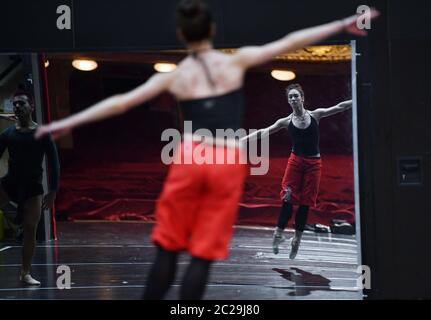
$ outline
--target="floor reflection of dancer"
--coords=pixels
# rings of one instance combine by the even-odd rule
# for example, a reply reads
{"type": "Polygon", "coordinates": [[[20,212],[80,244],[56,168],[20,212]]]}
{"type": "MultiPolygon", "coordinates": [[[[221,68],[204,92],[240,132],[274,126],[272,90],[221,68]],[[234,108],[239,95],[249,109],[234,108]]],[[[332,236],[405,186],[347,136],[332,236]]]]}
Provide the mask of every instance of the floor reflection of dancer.
{"type": "MultiPolygon", "coordinates": [[[[148,100],[165,91],[172,93],[179,101],[185,120],[192,120],[194,129],[208,129],[214,135],[216,129],[237,129],[241,127],[243,77],[247,69],[270,60],[280,54],[297,49],[309,44],[319,41],[343,30],[362,35],[366,34],[361,30],[357,29],[355,16],[316,27],[294,32],[279,40],[260,47],[245,47],[230,55],[214,50],[212,41],[215,31],[210,12],[205,4],[198,0],[185,0],[180,3],[177,9],[177,31],[180,38],[185,44],[190,54],[180,62],[176,70],[167,74],[156,74],[140,87],[129,92],[111,97],[75,115],[40,128],[38,136],[51,131],[55,135],[61,135],[80,125],[120,114],[148,100]]],[[[245,166],[237,164],[211,165],[187,164],[172,164],[156,209],[156,218],[157,222],[151,238],[158,248],[156,260],[150,272],[144,296],[145,299],[162,299],[174,280],[177,264],[178,252],[186,250],[192,255],[191,263],[185,273],[180,292],[181,299],[199,299],[203,295],[212,262],[227,257],[229,243],[246,173],[245,166]]],[[[216,153],[228,146],[236,144],[235,140],[219,144],[217,140],[213,140],[216,153]]],[[[195,135],[184,136],[184,141],[192,140],[202,141],[202,137],[195,135]]],[[[206,148],[214,148],[212,143],[206,148]]],[[[178,150],[182,150],[182,144],[178,150]]]]}
{"type": "Polygon", "coordinates": [[[293,147],[288,162],[282,182],[282,189],[280,195],[283,202],[278,221],[273,237],[273,250],[276,255],[279,251],[279,246],[285,239],[283,232],[287,225],[292,215],[293,205],[298,205],[295,221],[295,233],[292,239],[291,245],[290,258],[294,259],[297,254],[306,222],[310,206],[315,206],[319,188],[322,163],[320,155],[319,142],[319,122],[321,118],[327,117],[344,111],[350,109],[352,104],[351,100],[345,101],[329,108],[321,108],[311,111],[304,109],[304,92],[299,84],[291,84],[286,89],[286,95],[288,102],[291,107],[293,112],[287,117],[279,119],[272,125],[264,129],[260,130],[247,137],[254,140],[259,134],[268,135],[283,129],[287,129],[292,140],[293,147]]]}
{"type": "Polygon", "coordinates": [[[5,206],[10,200],[18,204],[18,214],[22,215],[23,235],[22,262],[20,280],[27,285],[40,285],[39,281],[35,280],[30,273],[31,264],[36,244],[36,232],[42,209],[46,209],[52,207],[55,201],[59,175],[59,165],[56,147],[51,138],[47,136],[40,140],[35,140],[34,135],[37,125],[32,119],[33,105],[29,95],[23,92],[17,92],[13,98],[14,116],[8,119],[16,119],[16,123],[5,130],[0,134],[0,157],[7,148],[9,155],[9,165],[7,174],[1,179],[0,194],[0,206],[5,206]],[[52,167],[50,178],[50,190],[43,198],[42,176],[43,172],[42,165],[45,154],[52,167]]]}

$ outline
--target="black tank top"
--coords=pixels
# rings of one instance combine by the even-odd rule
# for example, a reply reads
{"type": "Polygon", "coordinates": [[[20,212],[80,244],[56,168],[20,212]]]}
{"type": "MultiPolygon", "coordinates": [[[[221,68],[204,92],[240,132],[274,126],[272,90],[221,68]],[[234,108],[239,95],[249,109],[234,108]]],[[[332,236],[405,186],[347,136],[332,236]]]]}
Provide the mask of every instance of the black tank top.
{"type": "MultiPolygon", "coordinates": [[[[222,95],[203,98],[190,100],[185,100],[179,101],[179,105],[184,121],[192,121],[193,130],[194,132],[199,129],[209,129],[214,136],[216,135],[216,129],[233,129],[235,131],[241,127],[243,116],[243,92],[241,87],[237,89],[222,95]]],[[[211,87],[215,88],[215,83],[212,78],[206,63],[196,53],[192,53],[193,57],[201,64],[205,72],[206,77],[211,87]]]]}
{"type": "Polygon", "coordinates": [[[310,124],[307,128],[303,129],[298,128],[294,125],[291,119],[288,129],[289,134],[293,142],[292,152],[296,155],[306,157],[316,156],[314,155],[320,154],[319,143],[319,127],[317,121],[310,114],[311,120],[310,124]]]}
{"type": "Polygon", "coordinates": [[[216,129],[232,129],[235,131],[241,127],[243,116],[243,95],[242,88],[241,88],[222,95],[198,99],[178,101],[183,117],[184,121],[192,121],[193,131],[200,129],[209,129],[215,137],[216,133],[216,129]]]}

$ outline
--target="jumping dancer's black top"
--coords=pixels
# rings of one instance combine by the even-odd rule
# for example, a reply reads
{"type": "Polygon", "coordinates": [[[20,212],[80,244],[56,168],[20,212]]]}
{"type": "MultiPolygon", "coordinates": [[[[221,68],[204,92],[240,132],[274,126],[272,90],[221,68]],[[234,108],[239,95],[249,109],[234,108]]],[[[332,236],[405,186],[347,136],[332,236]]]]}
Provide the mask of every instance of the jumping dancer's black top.
{"type": "Polygon", "coordinates": [[[292,152],[296,155],[306,157],[311,157],[320,154],[319,143],[319,127],[317,121],[310,115],[311,119],[311,123],[307,128],[303,129],[298,128],[294,125],[292,119],[288,127],[288,131],[293,142],[292,152]]]}
{"type": "MultiPolygon", "coordinates": [[[[243,116],[243,95],[242,88],[237,89],[222,95],[190,100],[183,100],[178,102],[185,121],[192,121],[193,131],[200,129],[209,129],[213,135],[216,136],[216,129],[231,129],[236,130],[241,127],[243,116]]],[[[192,53],[193,57],[202,65],[207,79],[211,87],[215,89],[215,84],[211,76],[208,68],[204,61],[196,53],[192,53]]]]}
{"type": "Polygon", "coordinates": [[[59,181],[59,162],[56,147],[52,139],[49,135],[39,140],[34,139],[35,130],[31,130],[24,132],[18,131],[14,125],[4,130],[0,135],[0,158],[7,148],[9,152],[9,164],[7,176],[17,181],[30,181],[41,182],[43,170],[42,167],[43,158],[46,153],[51,169],[49,188],[52,192],[58,189],[59,181]]]}

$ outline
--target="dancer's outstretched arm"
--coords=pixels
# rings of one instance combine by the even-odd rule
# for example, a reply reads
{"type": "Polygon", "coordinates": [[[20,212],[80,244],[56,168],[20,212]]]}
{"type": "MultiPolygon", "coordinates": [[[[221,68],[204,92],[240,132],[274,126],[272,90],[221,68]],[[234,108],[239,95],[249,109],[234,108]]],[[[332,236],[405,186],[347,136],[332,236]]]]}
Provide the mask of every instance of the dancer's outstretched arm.
{"type": "MultiPolygon", "coordinates": [[[[253,46],[240,48],[234,56],[235,62],[245,68],[252,67],[269,61],[273,59],[278,55],[294,51],[304,47],[326,39],[343,31],[356,35],[364,36],[368,34],[366,31],[357,27],[357,21],[360,15],[354,15],[343,19],[334,21],[329,23],[292,32],[280,39],[261,46],[253,46]]],[[[379,14],[378,10],[372,9],[370,13],[370,19],[376,18],[379,14]]]]}
{"type": "Polygon", "coordinates": [[[319,108],[312,111],[313,116],[317,119],[315,120],[320,120],[321,118],[330,116],[347,110],[351,108],[352,106],[352,100],[348,100],[340,103],[332,107],[326,108],[319,108]]]}
{"type": "Polygon", "coordinates": [[[122,114],[133,107],[137,106],[155,97],[168,89],[175,75],[175,71],[171,73],[155,74],[150,79],[140,86],[126,93],[112,96],[101,101],[78,113],[65,118],[63,120],[55,121],[47,125],[43,125],[37,129],[35,136],[39,138],[51,132],[54,139],[66,134],[76,127],[89,123],[98,121],[122,114]]]}
{"type": "Polygon", "coordinates": [[[261,129],[258,130],[240,139],[243,143],[247,140],[253,141],[260,138],[268,136],[271,134],[276,132],[284,128],[287,128],[290,120],[291,119],[291,115],[287,116],[289,117],[278,119],[275,123],[268,127],[261,129]]]}

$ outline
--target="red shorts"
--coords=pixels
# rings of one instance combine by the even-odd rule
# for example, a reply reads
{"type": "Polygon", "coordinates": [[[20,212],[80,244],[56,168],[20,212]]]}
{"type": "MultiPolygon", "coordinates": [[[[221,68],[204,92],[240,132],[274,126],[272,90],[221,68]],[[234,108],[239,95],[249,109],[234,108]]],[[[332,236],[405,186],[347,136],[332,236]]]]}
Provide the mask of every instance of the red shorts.
{"type": "Polygon", "coordinates": [[[317,198],[321,176],[322,160],[319,158],[307,158],[295,155],[295,154],[291,152],[282,182],[282,189],[280,193],[281,200],[285,200],[286,193],[290,190],[290,200],[287,202],[297,205],[315,206],[317,198]]]}
{"type": "MultiPolygon", "coordinates": [[[[167,251],[180,251],[187,250],[192,256],[209,260],[225,259],[228,255],[228,248],[233,232],[233,225],[236,221],[239,204],[248,168],[246,164],[197,164],[193,162],[192,164],[172,164],[156,207],[156,225],[152,234],[152,241],[167,251]]],[[[223,152],[227,148],[208,146],[212,149],[214,156],[223,152]]],[[[238,155],[240,151],[235,148],[234,153],[238,155]]],[[[175,157],[181,157],[178,151],[175,157]]]]}

